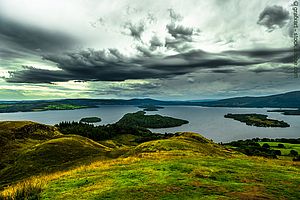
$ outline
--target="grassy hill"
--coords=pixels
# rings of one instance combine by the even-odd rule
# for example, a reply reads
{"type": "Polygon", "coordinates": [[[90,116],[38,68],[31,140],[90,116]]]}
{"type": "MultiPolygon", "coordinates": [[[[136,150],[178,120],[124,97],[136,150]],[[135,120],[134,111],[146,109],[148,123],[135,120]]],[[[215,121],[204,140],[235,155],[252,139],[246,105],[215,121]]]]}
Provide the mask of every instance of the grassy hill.
{"type": "Polygon", "coordinates": [[[6,185],[40,173],[58,171],[67,169],[78,164],[82,164],[83,160],[89,157],[96,156],[100,157],[106,155],[106,153],[110,151],[110,148],[95,142],[87,138],[76,135],[64,135],[59,132],[56,127],[49,126],[31,122],[0,122],[0,135],[2,144],[0,148],[1,152],[0,157],[1,166],[0,171],[0,188],[6,185]]]}
{"type": "Polygon", "coordinates": [[[11,185],[2,190],[0,199],[108,199],[300,199],[300,163],[284,160],[269,159],[260,157],[250,157],[212,142],[198,134],[185,132],[176,134],[167,138],[139,143],[135,143],[136,135],[128,134],[122,134],[106,140],[95,142],[84,137],[71,135],[67,136],[57,133],[53,138],[42,140],[38,144],[26,146],[19,155],[17,160],[7,168],[1,170],[1,180],[7,180],[12,173],[21,174],[25,172],[31,174],[31,176],[15,179],[11,185]],[[32,174],[32,170],[39,170],[39,173],[32,174]],[[111,156],[114,152],[118,152],[118,156],[111,156]],[[49,166],[55,168],[55,170],[48,170],[49,166]],[[17,171],[5,171],[9,169],[17,171]]]}

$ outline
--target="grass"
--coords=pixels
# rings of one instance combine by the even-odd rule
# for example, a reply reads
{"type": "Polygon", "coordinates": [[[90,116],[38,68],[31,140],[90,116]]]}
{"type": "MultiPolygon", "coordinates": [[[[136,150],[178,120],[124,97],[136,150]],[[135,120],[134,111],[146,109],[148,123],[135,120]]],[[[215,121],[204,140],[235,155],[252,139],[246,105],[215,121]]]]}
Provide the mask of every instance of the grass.
{"type": "Polygon", "coordinates": [[[8,184],[15,183],[24,179],[44,173],[49,173],[57,171],[66,170],[84,163],[90,162],[94,159],[106,159],[111,149],[111,148],[100,144],[82,136],[72,135],[65,136],[58,132],[55,127],[51,127],[31,122],[0,122],[0,136],[5,139],[4,145],[0,146],[1,153],[0,159],[1,163],[0,168],[0,189],[8,184]]]}
{"type": "Polygon", "coordinates": [[[171,138],[151,141],[140,144],[135,143],[136,136],[128,135],[118,136],[110,140],[102,141],[101,144],[80,136],[61,136],[49,139],[33,146],[28,146],[19,156],[12,166],[1,171],[1,180],[10,180],[10,185],[4,188],[0,195],[0,199],[73,199],[164,199],[168,200],[177,199],[294,199],[300,199],[300,163],[287,160],[280,160],[257,157],[249,157],[218,145],[195,133],[179,133],[171,138]],[[117,156],[112,160],[112,153],[118,151],[117,156]]]}
{"type": "MultiPolygon", "coordinates": [[[[200,155],[196,153],[187,155],[181,155],[170,153],[143,153],[138,156],[133,156],[106,161],[98,161],[86,166],[75,169],[58,175],[54,174],[39,178],[44,180],[45,184],[41,186],[42,190],[39,194],[41,199],[299,199],[300,195],[299,184],[300,186],[300,172],[299,165],[294,165],[289,162],[284,162],[276,160],[270,160],[262,158],[250,158],[239,155],[232,156],[228,158],[207,156],[200,155]]],[[[26,187],[30,190],[35,183],[34,179],[31,185],[27,183],[26,187]]],[[[13,190],[12,188],[7,189],[6,193],[13,190]]]]}

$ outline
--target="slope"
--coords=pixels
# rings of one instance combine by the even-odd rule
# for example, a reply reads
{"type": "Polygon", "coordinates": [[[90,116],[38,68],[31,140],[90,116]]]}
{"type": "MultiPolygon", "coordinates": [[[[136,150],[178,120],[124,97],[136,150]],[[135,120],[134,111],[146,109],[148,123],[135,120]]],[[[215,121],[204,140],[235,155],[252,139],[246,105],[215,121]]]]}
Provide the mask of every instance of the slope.
{"type": "Polygon", "coordinates": [[[43,199],[138,199],[300,199],[300,168],[299,163],[288,161],[277,160],[255,157],[249,157],[222,147],[195,133],[179,133],[171,138],[147,142],[134,147],[128,154],[113,160],[102,160],[63,172],[59,172],[37,177],[7,188],[2,193],[2,199],[12,197],[33,197],[43,199]]]}

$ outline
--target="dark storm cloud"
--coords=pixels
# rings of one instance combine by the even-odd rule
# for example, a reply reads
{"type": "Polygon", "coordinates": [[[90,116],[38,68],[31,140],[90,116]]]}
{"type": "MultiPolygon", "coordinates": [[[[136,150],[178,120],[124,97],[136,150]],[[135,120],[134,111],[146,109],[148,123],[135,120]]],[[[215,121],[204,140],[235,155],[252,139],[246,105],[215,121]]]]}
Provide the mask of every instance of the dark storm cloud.
{"type": "Polygon", "coordinates": [[[145,25],[141,22],[137,24],[134,24],[130,22],[125,24],[125,29],[126,27],[129,31],[129,35],[133,37],[134,39],[141,40],[141,36],[142,34],[145,30],[145,25]]]}
{"type": "Polygon", "coordinates": [[[24,69],[15,73],[9,72],[13,74],[13,79],[8,79],[8,82],[25,83],[49,83],[53,82],[64,81],[73,80],[73,79],[71,75],[64,71],[54,71],[43,69],[39,69],[28,66],[23,66],[24,69]]]}
{"type": "Polygon", "coordinates": [[[283,63],[292,63],[294,58],[294,53],[299,54],[300,52],[300,48],[293,49],[287,48],[285,49],[262,49],[250,50],[234,51],[230,51],[224,52],[234,55],[238,55],[245,56],[249,57],[262,59],[271,60],[274,62],[283,63]]]}
{"type": "Polygon", "coordinates": [[[211,70],[211,72],[216,73],[220,73],[225,74],[229,73],[233,73],[237,72],[233,69],[218,69],[214,70],[211,70]]]}
{"type": "Polygon", "coordinates": [[[22,24],[8,20],[0,16],[0,42],[5,45],[5,49],[18,49],[18,51],[24,50],[29,51],[38,52],[36,53],[51,52],[60,51],[63,49],[67,49],[71,47],[75,43],[75,39],[67,35],[60,33],[48,31],[33,26],[22,24]]]}
{"type": "Polygon", "coordinates": [[[268,28],[268,31],[272,31],[277,28],[282,28],[288,21],[290,17],[289,14],[289,12],[282,7],[280,6],[275,5],[273,6],[269,6],[265,8],[259,16],[258,22],[257,23],[268,28]]]}
{"type": "MultiPolygon", "coordinates": [[[[73,53],[45,56],[44,59],[56,63],[60,70],[54,71],[33,68],[29,68],[19,71],[13,72],[11,77],[6,80],[9,82],[37,83],[47,83],[52,82],[73,80],[86,81],[121,81],[134,79],[168,78],[191,73],[201,70],[223,70],[227,68],[236,66],[245,67],[256,64],[260,64],[277,61],[291,55],[286,52],[292,53],[292,50],[275,50],[271,49],[267,50],[251,51],[231,51],[220,53],[210,53],[198,50],[194,50],[189,52],[170,56],[152,55],[149,57],[145,56],[129,57],[125,56],[118,51],[114,49],[99,51],[90,50],[73,53]],[[272,57],[272,52],[274,53],[272,57]]],[[[227,73],[230,71],[226,70],[222,73],[227,73]]]]}

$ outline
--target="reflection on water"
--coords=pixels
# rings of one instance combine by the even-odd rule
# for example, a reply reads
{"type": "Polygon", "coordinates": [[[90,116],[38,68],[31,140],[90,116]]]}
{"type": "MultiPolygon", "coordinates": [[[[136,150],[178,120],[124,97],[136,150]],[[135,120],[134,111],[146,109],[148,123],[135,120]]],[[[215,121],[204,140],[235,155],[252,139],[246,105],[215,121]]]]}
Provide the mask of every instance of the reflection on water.
{"type": "MultiPolygon", "coordinates": [[[[169,106],[154,112],[147,112],[147,114],[159,114],[188,120],[190,123],[179,127],[160,129],[153,129],[151,131],[163,133],[167,132],[188,131],[197,132],[208,138],[212,139],[217,142],[225,142],[234,140],[251,138],[256,137],[260,137],[279,138],[277,137],[293,138],[300,137],[300,116],[286,116],[279,113],[268,113],[266,108],[213,108],[190,106],[169,106]],[[232,119],[225,119],[224,115],[228,113],[250,113],[267,114],[271,118],[285,121],[292,126],[288,128],[269,128],[248,126],[232,119]]],[[[95,116],[99,117],[103,120],[98,124],[104,124],[113,123],[119,120],[124,114],[140,110],[139,108],[132,106],[102,106],[98,108],[94,108],[75,110],[49,111],[37,112],[0,113],[0,120],[29,120],[52,125],[62,121],[78,121],[84,117],[95,116]]]]}

